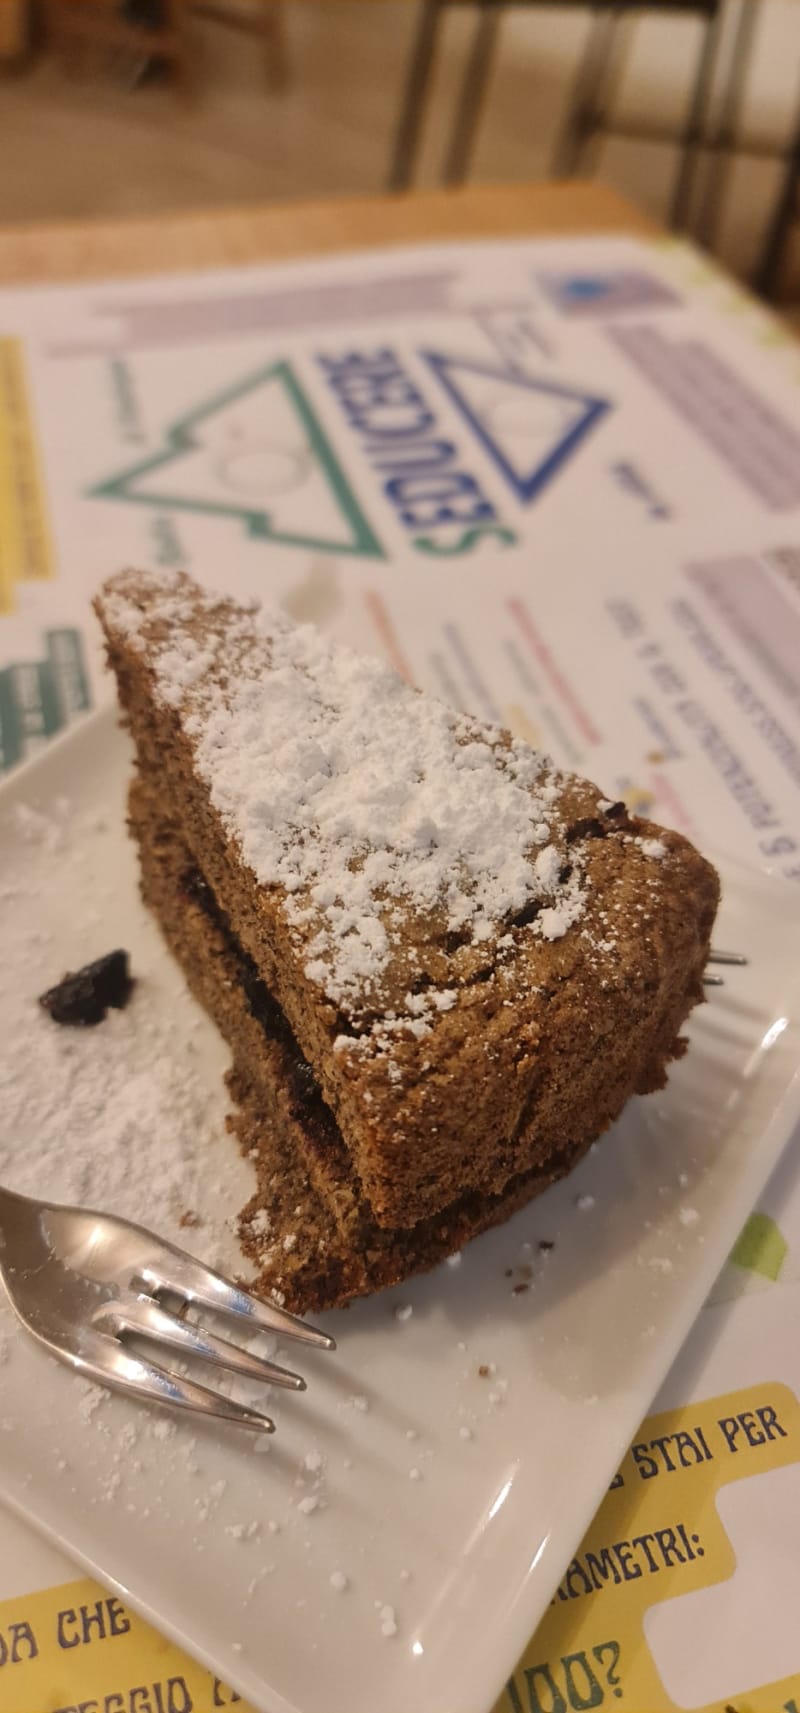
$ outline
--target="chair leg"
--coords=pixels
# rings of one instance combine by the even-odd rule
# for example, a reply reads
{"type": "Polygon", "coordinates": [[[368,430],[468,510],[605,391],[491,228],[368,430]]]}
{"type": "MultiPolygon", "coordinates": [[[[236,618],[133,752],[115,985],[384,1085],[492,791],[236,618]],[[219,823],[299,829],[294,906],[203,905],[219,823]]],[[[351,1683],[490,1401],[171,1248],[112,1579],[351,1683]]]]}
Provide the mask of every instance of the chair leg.
{"type": "Polygon", "coordinates": [[[412,181],[418,150],[426,100],[433,68],[440,17],[447,0],[420,0],[417,30],[412,52],[392,159],[388,177],[388,189],[393,190],[407,189],[412,181]]]}
{"type": "Polygon", "coordinates": [[[46,37],[48,44],[62,60],[68,77],[78,79],[86,76],[89,63],[89,41],[82,17],[72,0],[47,0],[45,15],[46,37]]]}
{"type": "Polygon", "coordinates": [[[686,122],[681,140],[681,153],[673,194],[669,218],[671,229],[685,230],[690,211],[700,154],[706,140],[708,107],[723,18],[722,0],[712,0],[706,15],[704,31],[686,122]]]}
{"type": "Polygon", "coordinates": [[[194,94],[194,65],[188,18],[188,0],[165,0],[164,11],[164,22],[172,43],[169,61],[170,76],[174,86],[187,99],[194,94]]]}
{"type": "Polygon", "coordinates": [[[269,87],[275,91],[280,91],[287,87],[289,80],[289,60],[286,25],[286,16],[283,0],[262,0],[265,59],[264,60],[265,76],[269,87]]]}
{"type": "Polygon", "coordinates": [[[708,249],[714,248],[718,234],[721,213],[725,200],[733,153],[739,128],[746,75],[749,64],[759,0],[739,0],[739,8],[727,79],[714,136],[708,139],[708,145],[714,152],[707,172],[705,190],[696,228],[696,237],[708,249]]]}
{"type": "Polygon", "coordinates": [[[755,290],[765,299],[774,300],[778,292],[788,239],[793,222],[797,216],[798,193],[800,189],[800,111],[795,122],[795,133],[785,163],[784,175],[776,204],[768,228],[754,279],[755,290]]]}
{"type": "Polygon", "coordinates": [[[617,27],[622,9],[618,3],[592,5],[589,31],[583,55],[573,86],[573,91],[568,110],[553,152],[550,175],[557,178],[567,178],[574,175],[578,169],[587,141],[596,129],[603,110],[602,96],[617,27]]]}
{"type": "Polygon", "coordinates": [[[454,185],[462,183],[468,172],[474,143],[494,62],[501,14],[498,0],[481,0],[469,56],[459,96],[458,104],[444,170],[445,184],[454,185]]]}

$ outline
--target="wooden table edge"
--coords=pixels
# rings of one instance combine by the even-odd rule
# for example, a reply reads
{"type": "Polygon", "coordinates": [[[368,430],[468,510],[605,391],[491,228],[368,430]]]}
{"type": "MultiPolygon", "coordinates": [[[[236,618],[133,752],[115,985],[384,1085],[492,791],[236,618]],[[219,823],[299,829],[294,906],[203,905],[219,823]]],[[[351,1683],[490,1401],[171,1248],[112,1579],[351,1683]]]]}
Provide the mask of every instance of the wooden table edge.
{"type": "Polygon", "coordinates": [[[338,197],[325,200],[247,205],[126,219],[10,225],[0,229],[0,284],[31,284],[227,266],[350,250],[449,239],[615,230],[656,236],[660,228],[610,187],[595,183],[574,181],[471,186],[456,190],[428,190],[395,195],[338,197]]]}

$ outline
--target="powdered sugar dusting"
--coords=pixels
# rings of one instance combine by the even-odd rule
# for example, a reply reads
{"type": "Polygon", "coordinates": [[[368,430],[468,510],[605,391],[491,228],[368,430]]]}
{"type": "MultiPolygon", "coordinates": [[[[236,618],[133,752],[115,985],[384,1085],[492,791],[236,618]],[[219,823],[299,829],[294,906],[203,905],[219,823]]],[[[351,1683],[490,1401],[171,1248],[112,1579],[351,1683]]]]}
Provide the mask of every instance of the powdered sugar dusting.
{"type": "MultiPolygon", "coordinates": [[[[224,1166],[244,1201],[251,1176],[225,1134],[226,1096],[222,1085],[199,1073],[197,1025],[187,1001],[178,1011],[152,974],[152,965],[134,956],[136,987],[125,1011],[111,1010],[99,1028],[60,1029],[38,1008],[35,996],[65,973],[66,958],[62,943],[41,926],[40,898],[51,881],[52,854],[58,834],[59,881],[70,904],[68,942],[86,958],[106,950],[111,930],[97,915],[97,888],[87,870],[87,834],[80,822],[31,810],[25,817],[24,835],[33,847],[19,886],[23,907],[6,919],[0,990],[5,1026],[4,1051],[0,1061],[0,1181],[20,1192],[103,1209],[157,1229],[184,1248],[196,1248],[219,1259],[225,1268],[242,1269],[245,1261],[225,1224],[223,1202],[206,1194],[210,1159],[224,1166]],[[203,1208],[202,1223],[184,1221],[187,1208],[203,1208]]],[[[170,988],[179,981],[170,964],[166,973],[170,988]]],[[[16,805],[15,823],[22,827],[21,805],[16,805]]]]}
{"type": "MultiPolygon", "coordinates": [[[[544,906],[524,930],[551,939],[562,937],[579,917],[583,903],[579,861],[565,866],[551,835],[551,818],[559,793],[559,778],[548,759],[521,742],[416,693],[379,661],[361,658],[307,626],[296,627],[272,612],[259,629],[251,612],[203,593],[179,575],[122,574],[109,584],[102,603],[106,623],[149,656],[161,701],[180,710],[213,802],[261,886],[285,888],[291,922],[304,935],[306,975],[336,1001],[357,1003],[373,995],[390,958],[397,908],[423,920],[435,914],[467,943],[480,944],[534,899],[544,906]]],[[[413,1022],[421,1035],[452,1001],[448,990],[427,994],[413,1022]]]]}
{"type": "Polygon", "coordinates": [[[5,1117],[0,1142],[0,1179],[12,1189],[33,1195],[43,1192],[64,1202],[98,1206],[144,1224],[170,1219],[184,1247],[191,1233],[179,1229],[182,1211],[199,1199],[205,1151],[222,1128],[224,1101],[209,1100],[208,1089],[191,1061],[170,1052],[163,1039],[163,1017],[151,1017],[147,992],[141,988],[125,1012],[110,1012],[100,1029],[63,1032],[21,999],[19,1029],[0,1066],[0,1103],[5,1117]],[[36,1150],[15,1147],[16,1137],[25,1134],[36,1136],[36,1150]]]}

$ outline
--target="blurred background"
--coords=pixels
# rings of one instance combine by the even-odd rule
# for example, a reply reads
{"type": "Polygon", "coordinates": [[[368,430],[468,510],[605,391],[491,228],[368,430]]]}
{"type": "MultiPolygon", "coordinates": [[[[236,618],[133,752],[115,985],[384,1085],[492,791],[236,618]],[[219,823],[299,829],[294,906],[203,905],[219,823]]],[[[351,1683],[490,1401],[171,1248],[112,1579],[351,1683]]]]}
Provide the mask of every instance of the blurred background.
{"type": "Polygon", "coordinates": [[[480,0],[0,0],[0,222],[79,218],[370,191],[468,180],[508,180],[579,174],[609,181],[662,221],[701,239],[741,276],[787,307],[800,299],[800,233],[796,196],[800,153],[800,0],[599,0],[595,3],[480,0]]]}

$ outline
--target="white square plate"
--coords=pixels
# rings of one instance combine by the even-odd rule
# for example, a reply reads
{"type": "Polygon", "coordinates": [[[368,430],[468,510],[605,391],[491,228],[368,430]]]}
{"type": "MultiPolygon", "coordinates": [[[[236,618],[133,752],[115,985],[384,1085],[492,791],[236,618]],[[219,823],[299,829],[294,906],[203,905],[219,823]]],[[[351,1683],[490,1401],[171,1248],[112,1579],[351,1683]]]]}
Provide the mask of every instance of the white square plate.
{"type": "MultiPolygon", "coordinates": [[[[274,1406],[279,1429],[264,1457],[246,1435],[164,1422],[118,1397],[97,1399],[29,1342],[1,1305],[0,1495],[261,1709],[285,1713],[486,1713],[520,1654],[800,1112],[797,890],[724,864],[724,902],[715,940],[750,956],[691,1022],[692,1046],[662,1094],[637,1103],[568,1180],[465,1252],[463,1261],[328,1319],[340,1344],[336,1356],[306,1359],[309,1392],[274,1406]],[[398,1633],[382,1634],[382,1606],[393,1607],[398,1633]],[[338,1569],[349,1581],[342,1593],[329,1580],[338,1569]],[[303,1497],[320,1501],[309,1515],[298,1508],[303,1497]]],[[[104,1195],[118,1212],[141,1208],[135,1129],[119,1122],[119,1049],[131,1053],[146,1116],[149,1055],[174,1066],[175,1099],[193,1098],[214,1132],[195,1187],[202,1226],[180,1235],[216,1255],[220,1179],[232,1211],[245,1199],[247,1174],[222,1126],[224,1050],[189,998],[138,898],[133,854],[123,831],[128,744],[105,713],[55,744],[0,791],[0,903],[4,919],[0,979],[0,1181],[30,1185],[32,1164],[41,1193],[59,1197],[76,1165],[53,1152],[53,1105],[74,1100],[87,1064],[108,1064],[109,1148],[79,1162],[89,1205],[104,1195]],[[89,1031],[58,1031],[35,1005],[36,995],[64,972],[117,945],[128,947],[139,985],[128,1011],[89,1031]],[[42,1158],[42,1111],[49,1113],[48,1149],[42,1158]]],[[[153,1185],[150,1223],[170,1235],[176,1228],[153,1185]]],[[[171,1149],[168,1111],[164,1118],[164,1160],[171,1149]]]]}

